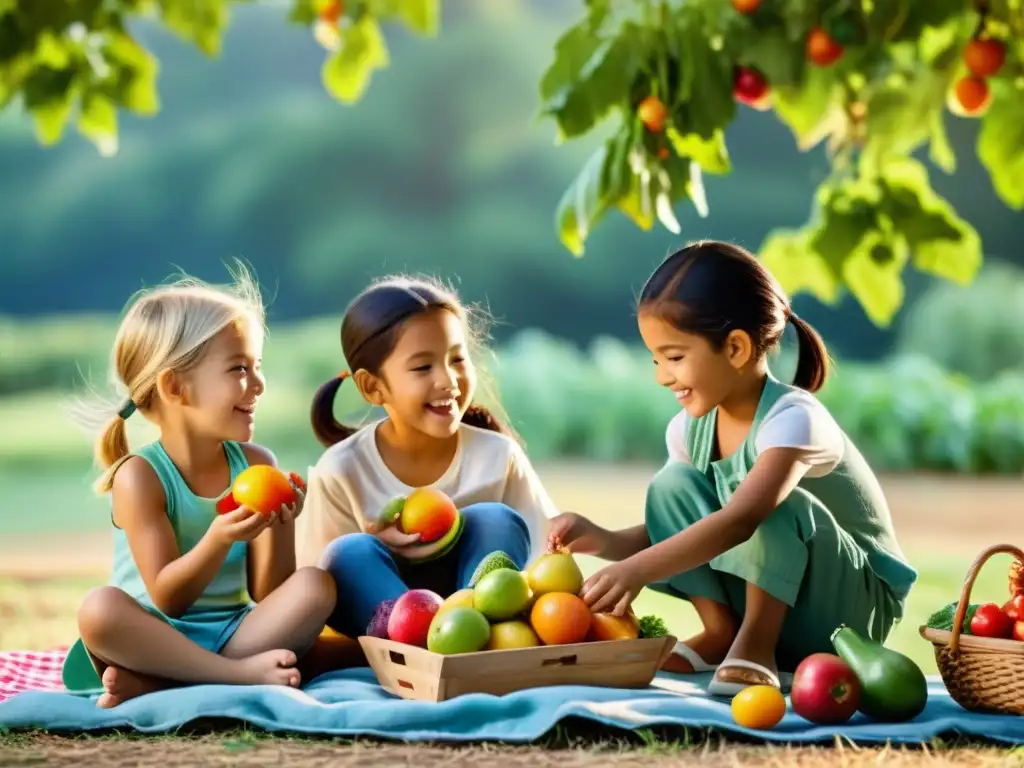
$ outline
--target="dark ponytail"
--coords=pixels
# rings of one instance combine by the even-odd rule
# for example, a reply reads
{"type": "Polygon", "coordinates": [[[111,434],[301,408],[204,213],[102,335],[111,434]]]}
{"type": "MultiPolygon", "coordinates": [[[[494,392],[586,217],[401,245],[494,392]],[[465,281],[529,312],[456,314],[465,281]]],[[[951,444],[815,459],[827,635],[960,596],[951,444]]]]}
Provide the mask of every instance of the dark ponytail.
{"type": "Polygon", "coordinates": [[[330,446],[347,438],[357,431],[338,422],[334,417],[333,408],[336,395],[343,381],[351,376],[350,372],[344,371],[334,378],[320,386],[314,396],[311,407],[311,422],[314,434],[319,442],[326,447],[330,446]]]}
{"type": "Polygon", "coordinates": [[[499,419],[488,409],[481,405],[472,402],[467,408],[462,420],[466,424],[475,427],[504,434],[515,439],[517,436],[499,419]]]}
{"type": "Polygon", "coordinates": [[[829,356],[823,340],[819,334],[805,321],[791,313],[790,320],[798,338],[798,352],[797,367],[793,381],[794,385],[810,392],[818,392],[826,382],[829,371],[829,356]]]}
{"type": "Polygon", "coordinates": [[[792,384],[814,393],[824,385],[828,371],[828,354],[822,338],[811,326],[792,313],[788,299],[772,275],[751,253],[734,244],[717,241],[701,241],[687,246],[673,253],[662,262],[645,284],[638,303],[638,312],[654,314],[681,331],[701,336],[716,350],[721,350],[732,330],[741,330],[749,335],[756,355],[764,355],[779,343],[788,321],[792,321],[799,343],[797,370],[792,384]]]}

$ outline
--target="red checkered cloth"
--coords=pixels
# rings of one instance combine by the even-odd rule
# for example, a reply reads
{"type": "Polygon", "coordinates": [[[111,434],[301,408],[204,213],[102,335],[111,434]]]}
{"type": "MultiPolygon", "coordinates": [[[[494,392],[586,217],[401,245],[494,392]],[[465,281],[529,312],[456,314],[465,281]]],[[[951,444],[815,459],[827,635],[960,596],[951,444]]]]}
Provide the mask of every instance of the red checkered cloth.
{"type": "Polygon", "coordinates": [[[45,651],[0,651],[0,702],[20,693],[30,691],[63,691],[62,666],[68,649],[64,647],[45,651]]]}

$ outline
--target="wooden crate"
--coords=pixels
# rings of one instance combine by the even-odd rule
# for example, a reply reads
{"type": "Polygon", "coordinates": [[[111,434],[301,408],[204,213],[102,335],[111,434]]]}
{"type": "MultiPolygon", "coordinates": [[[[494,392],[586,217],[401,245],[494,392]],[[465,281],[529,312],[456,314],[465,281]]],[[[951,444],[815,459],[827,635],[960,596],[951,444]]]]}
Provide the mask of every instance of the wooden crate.
{"type": "Polygon", "coordinates": [[[449,655],[435,654],[423,648],[362,635],[358,640],[382,688],[407,700],[442,701],[467,693],[487,693],[499,695],[529,688],[558,685],[595,685],[620,688],[642,688],[648,686],[676,642],[673,636],[645,639],[606,641],[449,655]]]}

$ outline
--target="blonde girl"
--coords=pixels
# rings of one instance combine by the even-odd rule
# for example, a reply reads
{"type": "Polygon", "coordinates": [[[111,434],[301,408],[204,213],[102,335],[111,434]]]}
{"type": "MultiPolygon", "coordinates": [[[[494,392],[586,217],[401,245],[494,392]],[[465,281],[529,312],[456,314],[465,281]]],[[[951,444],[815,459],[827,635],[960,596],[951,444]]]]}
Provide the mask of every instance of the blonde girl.
{"type": "Polygon", "coordinates": [[[148,691],[181,683],[300,684],[297,659],[313,645],[336,601],[333,581],[315,567],[296,570],[294,522],[303,508],[303,495],[297,488],[297,501],[266,517],[245,507],[218,515],[216,503],[227,495],[236,476],[249,465],[276,463],[268,449],[252,443],[255,413],[266,383],[260,369],[264,331],[264,315],[257,287],[243,269],[231,288],[220,289],[187,277],[137,296],[120,325],[113,350],[112,375],[124,396],[110,407],[98,406],[78,411],[85,423],[103,428],[94,452],[103,472],[95,488],[111,497],[114,558],[111,583],[87,593],[78,611],[79,639],[64,666],[67,688],[84,692],[103,688],[96,704],[108,708],[148,691]],[[125,422],[136,412],[157,428],[160,438],[134,451],[129,448],[125,422]]]}

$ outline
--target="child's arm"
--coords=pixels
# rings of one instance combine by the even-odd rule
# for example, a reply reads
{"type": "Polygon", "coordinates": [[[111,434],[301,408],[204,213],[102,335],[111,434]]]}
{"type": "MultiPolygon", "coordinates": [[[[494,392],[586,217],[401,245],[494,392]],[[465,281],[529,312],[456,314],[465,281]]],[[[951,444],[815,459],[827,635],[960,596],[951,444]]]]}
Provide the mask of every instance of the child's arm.
{"type": "MultiPolygon", "coordinates": [[[[294,573],[296,569],[295,526],[290,524],[272,524],[250,543],[248,557],[248,586],[250,595],[256,603],[262,601],[294,573]]],[[[260,464],[277,467],[276,456],[266,448],[255,444],[247,443],[242,446],[250,466],[260,464]]]]}
{"type": "Polygon", "coordinates": [[[805,451],[798,448],[771,448],[760,454],[750,472],[724,507],[672,536],[594,574],[585,584],[582,595],[594,612],[616,609],[620,613],[634,599],[643,586],[662,581],[705,564],[724,552],[748,540],[759,526],[792,491],[810,468],[805,451]]]}
{"type": "Polygon", "coordinates": [[[190,550],[182,556],[166,511],[166,500],[160,480],[148,462],[139,457],[130,457],[115,473],[112,490],[113,522],[125,532],[133,558],[154,606],[169,617],[182,616],[202,594],[217,574],[232,544],[258,535],[269,523],[263,516],[244,507],[217,517],[201,540],[190,550]]]}

